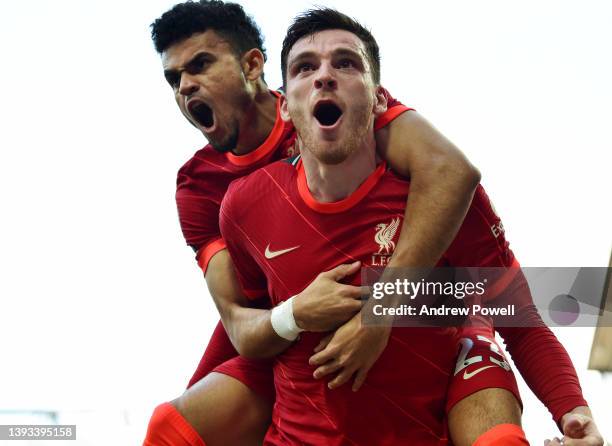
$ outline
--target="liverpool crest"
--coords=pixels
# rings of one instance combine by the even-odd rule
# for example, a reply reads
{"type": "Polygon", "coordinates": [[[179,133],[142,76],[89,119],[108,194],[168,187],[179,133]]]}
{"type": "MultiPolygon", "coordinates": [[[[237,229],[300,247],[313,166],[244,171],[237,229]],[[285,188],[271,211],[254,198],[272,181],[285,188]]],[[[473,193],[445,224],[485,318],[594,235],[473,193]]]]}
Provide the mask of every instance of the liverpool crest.
{"type": "Polygon", "coordinates": [[[372,255],[372,266],[383,266],[387,264],[395,248],[395,243],[393,240],[400,224],[400,218],[392,219],[390,223],[381,223],[377,224],[375,229],[376,231],[374,238],[379,247],[378,251],[372,255]]]}

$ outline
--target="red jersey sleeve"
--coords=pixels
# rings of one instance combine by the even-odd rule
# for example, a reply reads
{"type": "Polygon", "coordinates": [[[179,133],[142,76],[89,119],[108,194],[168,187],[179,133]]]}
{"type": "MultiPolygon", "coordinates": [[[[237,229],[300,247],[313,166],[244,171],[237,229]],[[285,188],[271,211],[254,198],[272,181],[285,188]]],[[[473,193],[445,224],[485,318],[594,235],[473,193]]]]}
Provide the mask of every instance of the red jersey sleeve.
{"type": "Polygon", "coordinates": [[[383,93],[387,100],[387,111],[382,115],[377,118],[374,125],[374,130],[379,130],[387,125],[401,114],[409,110],[414,110],[413,108],[406,106],[392,96],[387,90],[383,88],[383,93]]]}
{"type": "Polygon", "coordinates": [[[566,351],[552,332],[543,322],[533,303],[528,286],[522,274],[506,239],[503,226],[483,188],[478,186],[471,206],[459,232],[446,254],[449,262],[452,266],[501,267],[510,267],[509,278],[503,276],[497,282],[503,282],[504,291],[491,298],[504,299],[511,299],[524,327],[497,327],[518,369],[533,392],[548,407],[556,423],[567,412],[578,406],[586,405],[573,364],[566,351]]]}
{"type": "Polygon", "coordinates": [[[219,227],[219,216],[220,200],[210,193],[203,184],[203,179],[198,177],[197,173],[192,168],[193,159],[179,170],[177,178],[176,203],[182,232],[187,244],[194,249],[198,263],[205,273],[210,258],[219,251],[225,248],[225,244],[221,238],[219,227]]]}
{"type": "Polygon", "coordinates": [[[220,213],[220,226],[222,235],[235,267],[238,278],[242,289],[246,297],[253,300],[261,297],[267,295],[267,283],[265,275],[251,254],[251,249],[254,249],[250,242],[248,237],[240,223],[244,220],[243,211],[249,206],[243,206],[240,202],[240,187],[244,181],[240,179],[231,184],[223,200],[220,213]]]}

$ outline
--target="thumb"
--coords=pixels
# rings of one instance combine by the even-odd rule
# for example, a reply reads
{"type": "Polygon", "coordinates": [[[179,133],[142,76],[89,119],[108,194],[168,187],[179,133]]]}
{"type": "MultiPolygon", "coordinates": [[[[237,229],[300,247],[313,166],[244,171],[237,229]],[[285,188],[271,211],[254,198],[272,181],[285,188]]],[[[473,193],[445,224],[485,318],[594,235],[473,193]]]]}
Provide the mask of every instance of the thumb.
{"type": "Polygon", "coordinates": [[[571,414],[564,423],[563,428],[563,433],[568,436],[572,438],[581,438],[583,434],[583,430],[585,426],[588,421],[587,417],[580,414],[571,414]]]}
{"type": "Polygon", "coordinates": [[[351,275],[355,273],[359,270],[361,263],[360,261],[356,261],[351,264],[342,264],[338,266],[327,272],[331,279],[338,281],[342,279],[347,276],[351,275]]]}

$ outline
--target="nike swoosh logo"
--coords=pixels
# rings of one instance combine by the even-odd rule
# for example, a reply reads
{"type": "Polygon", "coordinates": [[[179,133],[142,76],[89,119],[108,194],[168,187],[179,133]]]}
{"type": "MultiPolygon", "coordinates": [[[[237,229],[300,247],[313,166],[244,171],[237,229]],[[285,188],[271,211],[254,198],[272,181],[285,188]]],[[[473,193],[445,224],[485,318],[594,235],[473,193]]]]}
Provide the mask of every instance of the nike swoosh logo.
{"type": "Polygon", "coordinates": [[[466,380],[471,378],[482,371],[489,368],[496,367],[495,365],[492,365],[488,366],[482,367],[470,373],[469,374],[466,370],[464,373],[464,379],[466,380]]]}
{"type": "Polygon", "coordinates": [[[264,254],[266,259],[272,259],[284,254],[285,254],[299,248],[301,245],[281,250],[276,251],[272,251],[270,250],[270,246],[269,243],[267,247],[264,254]]]}

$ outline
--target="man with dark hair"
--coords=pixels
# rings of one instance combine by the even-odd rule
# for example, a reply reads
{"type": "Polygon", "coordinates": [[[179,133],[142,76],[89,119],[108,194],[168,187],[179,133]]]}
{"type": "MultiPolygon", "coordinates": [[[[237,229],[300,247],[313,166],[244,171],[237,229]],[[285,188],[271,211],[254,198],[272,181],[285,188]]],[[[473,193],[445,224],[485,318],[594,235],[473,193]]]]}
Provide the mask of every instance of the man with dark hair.
{"type": "MultiPolygon", "coordinates": [[[[403,208],[407,188],[405,182],[378,164],[374,150],[374,118],[386,111],[386,98],[376,79],[379,74],[376,42],[362,26],[333,10],[321,9],[307,12],[295,20],[283,45],[283,63],[287,97],[280,107],[284,119],[292,121],[298,132],[302,159],[273,163],[231,185],[221,208],[221,231],[231,253],[243,289],[253,296],[265,290],[275,306],[271,316],[272,328],[289,339],[304,326],[296,314],[296,298],[290,296],[315,278],[317,271],[348,261],[359,261],[371,267],[372,238],[367,229],[382,221],[394,221],[403,208]],[[282,261],[260,257],[268,239],[293,248],[282,261]],[[297,255],[302,259],[299,269],[290,267],[297,255]],[[259,192],[255,203],[247,195],[251,189],[259,192]]],[[[342,363],[322,351],[310,358],[310,365],[321,366],[312,377],[304,363],[323,338],[312,329],[276,358],[274,367],[277,395],[272,424],[265,441],[270,444],[393,444],[410,441],[416,444],[444,444],[448,440],[440,408],[447,396],[445,382],[437,377],[455,357],[454,340],[444,329],[406,330],[394,330],[381,358],[371,370],[367,385],[356,393],[329,389],[316,378],[325,373],[342,371],[342,363]]],[[[489,356],[500,355],[482,367],[483,358],[471,355],[466,364],[458,364],[446,407],[455,444],[527,445],[521,429],[519,405],[510,401],[517,392],[514,384],[508,381],[507,365],[488,333],[489,356]],[[490,412],[471,420],[462,415],[478,395],[491,395],[492,386],[505,401],[495,401],[490,412]]],[[[588,419],[590,432],[575,433],[570,425],[584,419],[574,414],[590,414],[569,357],[530,305],[528,290],[523,288],[516,303],[532,324],[530,329],[499,327],[519,366],[525,365],[525,378],[547,404],[566,432],[600,445],[596,426],[588,419]],[[555,370],[534,372],[525,362],[555,363],[555,370]],[[551,389],[550,382],[561,385],[551,389]]],[[[460,231],[440,261],[439,265],[516,267],[517,263],[502,232],[492,233],[490,229],[501,225],[483,189],[479,187],[460,231]]],[[[330,342],[339,337],[336,346],[346,347],[368,330],[355,317],[336,331],[330,342]]],[[[219,303],[222,316],[229,314],[219,303]]]]}
{"type": "MultiPolygon", "coordinates": [[[[199,1],[176,5],[152,24],[152,36],[156,47],[161,53],[165,76],[174,91],[181,113],[212,143],[197,153],[179,172],[176,197],[182,229],[188,244],[194,248],[211,293],[218,301],[220,295],[242,295],[233,275],[233,268],[218,229],[219,206],[227,187],[231,181],[271,162],[295,153],[293,127],[280,119],[278,112],[278,93],[268,90],[263,77],[264,51],[258,29],[239,5],[214,1],[199,1]]],[[[455,147],[414,111],[398,103],[377,121],[377,138],[380,152],[399,171],[413,178],[411,197],[407,208],[406,229],[389,264],[401,266],[433,264],[453,238],[469,204],[480,175],[455,147]]],[[[273,389],[270,372],[267,380],[254,372],[257,366],[250,364],[241,368],[223,369],[224,362],[237,355],[220,323],[190,383],[198,383],[172,405],[166,404],[156,410],[149,426],[149,444],[162,444],[164,440],[154,434],[171,419],[180,418],[183,412],[189,422],[198,422],[197,433],[211,444],[255,444],[267,427],[273,389]]],[[[299,295],[307,302],[308,295],[325,296],[338,301],[338,319],[346,320],[358,310],[355,300],[362,290],[339,284],[343,277],[356,271],[357,266],[341,265],[324,274],[299,295]]],[[[387,341],[382,333],[362,341],[365,348],[349,356],[351,368],[364,377],[387,341]]],[[[253,336],[237,347],[243,352],[260,354],[265,345],[270,355],[290,345],[271,330],[263,339],[253,336]]],[[[185,434],[186,428],[174,433],[180,438],[193,437],[193,432],[185,434]]],[[[270,247],[269,256],[280,255],[280,251],[270,247]]]]}
{"type": "Polygon", "coordinates": [[[378,45],[371,33],[359,23],[347,16],[333,9],[314,9],[297,16],[289,29],[284,39],[281,51],[281,69],[283,85],[286,89],[287,75],[287,61],[289,52],[295,43],[303,37],[319,30],[334,29],[346,30],[356,35],[362,41],[364,48],[364,53],[368,60],[372,78],[376,84],[380,84],[380,53],[378,45]]]}
{"type": "Polygon", "coordinates": [[[152,30],[151,35],[156,51],[161,54],[171,46],[190,37],[194,34],[202,32],[208,29],[214,29],[216,33],[226,39],[230,44],[236,57],[240,58],[245,52],[253,48],[259,49],[266,61],[266,54],[260,30],[251,17],[246,14],[240,5],[233,3],[225,3],[221,1],[212,0],[201,2],[188,2],[175,5],[172,9],[166,12],[151,25],[152,30]]]}
{"type": "MultiPolygon", "coordinates": [[[[278,119],[277,98],[268,91],[262,76],[264,56],[261,39],[247,40],[259,34],[251,20],[235,5],[218,2],[201,2],[178,5],[159,19],[153,26],[153,38],[162,55],[166,78],[174,90],[178,105],[187,119],[203,133],[215,148],[228,153],[216,152],[209,147],[200,151],[179,172],[177,200],[182,227],[187,241],[194,248],[212,294],[216,301],[244,299],[233,275],[233,269],[218,228],[219,205],[229,182],[293,151],[291,126],[278,119]],[[240,24],[227,26],[234,19],[240,24]],[[225,6],[233,13],[224,13],[225,6]]],[[[404,174],[412,173],[411,193],[401,238],[390,264],[398,266],[433,265],[452,239],[469,203],[478,175],[453,146],[414,112],[404,113],[407,107],[395,106],[378,121],[379,128],[390,122],[397,130],[382,129],[376,134],[383,153],[394,167],[404,174]],[[406,137],[389,143],[389,132],[392,136],[398,132],[406,137]],[[434,179],[434,173],[445,173],[434,179]]],[[[263,425],[261,414],[271,403],[262,398],[270,384],[258,381],[257,363],[235,358],[232,366],[225,369],[221,363],[235,354],[222,327],[218,327],[192,381],[206,374],[204,380],[172,405],[161,405],[152,418],[147,444],[202,444],[199,434],[210,444],[248,444],[256,441],[259,426],[263,425]],[[179,427],[173,432],[165,431],[165,440],[154,434],[157,429],[172,423],[179,427]],[[222,373],[207,373],[215,368],[222,373]],[[197,426],[195,433],[188,423],[197,426]],[[175,443],[167,436],[175,436],[175,443]]],[[[248,321],[243,320],[244,313],[230,315],[243,324],[228,323],[228,329],[240,351],[261,355],[277,353],[291,345],[270,327],[270,311],[260,310],[248,321]],[[253,336],[242,336],[250,331],[253,336]]],[[[306,303],[323,294],[343,304],[336,319],[345,320],[357,310],[349,302],[361,291],[336,282],[357,270],[355,264],[335,267],[330,273],[321,274],[305,289],[295,297],[296,317],[307,307],[306,303]]],[[[386,344],[388,332],[371,330],[370,335],[360,337],[361,344],[372,348],[356,349],[345,369],[356,372],[361,381],[386,344]]],[[[272,249],[267,245],[265,258],[270,259],[285,254],[287,250],[272,249]]]]}

